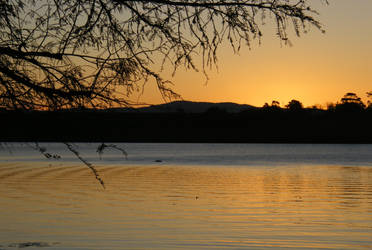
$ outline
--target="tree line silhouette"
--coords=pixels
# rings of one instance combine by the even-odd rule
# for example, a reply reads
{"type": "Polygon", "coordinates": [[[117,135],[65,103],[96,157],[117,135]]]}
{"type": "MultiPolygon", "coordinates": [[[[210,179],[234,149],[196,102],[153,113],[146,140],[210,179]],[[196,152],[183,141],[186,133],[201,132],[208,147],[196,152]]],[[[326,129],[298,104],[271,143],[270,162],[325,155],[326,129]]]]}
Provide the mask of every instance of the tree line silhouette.
{"type": "MultiPolygon", "coordinates": [[[[276,100],[259,108],[252,108],[239,112],[229,112],[221,108],[213,107],[201,113],[189,113],[179,109],[173,112],[120,112],[113,110],[81,110],[41,111],[17,111],[1,110],[0,141],[42,141],[121,142],[234,142],[313,143],[372,143],[372,135],[370,125],[372,121],[372,105],[370,100],[367,105],[354,93],[347,93],[338,103],[329,105],[325,110],[315,107],[305,108],[299,100],[292,100],[282,108],[276,100]]],[[[367,94],[371,99],[371,93],[367,94]]]]}
{"type": "MultiPolygon", "coordinates": [[[[340,102],[336,103],[328,103],[325,110],[329,112],[348,113],[362,112],[367,111],[371,111],[372,107],[372,92],[367,92],[367,96],[370,100],[367,101],[367,105],[363,103],[362,99],[352,92],[348,92],[341,98],[340,102]]],[[[300,101],[293,99],[289,103],[285,105],[285,109],[291,111],[295,112],[300,111],[305,109],[303,105],[300,101]]],[[[273,100],[271,104],[265,103],[263,108],[267,111],[281,110],[280,105],[278,101],[273,100]]],[[[324,110],[319,106],[315,105],[306,109],[320,110],[324,110]]]]}

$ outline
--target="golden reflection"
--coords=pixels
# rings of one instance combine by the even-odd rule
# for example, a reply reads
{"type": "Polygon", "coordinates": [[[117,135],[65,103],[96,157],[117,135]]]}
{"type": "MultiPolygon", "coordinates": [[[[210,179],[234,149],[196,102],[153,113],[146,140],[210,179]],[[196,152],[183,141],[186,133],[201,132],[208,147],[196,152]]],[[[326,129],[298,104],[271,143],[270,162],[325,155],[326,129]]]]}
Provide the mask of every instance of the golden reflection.
{"type": "MultiPolygon", "coordinates": [[[[4,225],[13,225],[12,231],[29,230],[36,227],[41,233],[59,235],[62,231],[68,235],[78,233],[82,229],[90,229],[89,237],[102,237],[102,233],[113,235],[127,242],[144,242],[143,248],[161,242],[163,247],[171,249],[177,246],[181,248],[250,247],[264,248],[274,247],[343,248],[356,249],[363,245],[371,248],[372,220],[370,215],[372,211],[372,169],[367,167],[306,166],[300,167],[227,167],[185,166],[102,166],[98,169],[106,184],[105,190],[97,183],[87,168],[72,166],[48,166],[44,164],[33,163],[26,166],[0,164],[0,187],[2,191],[0,202],[1,220],[0,232],[5,232],[4,225]],[[68,227],[68,234],[64,231],[68,227]],[[353,242],[360,242],[356,246],[353,242]]],[[[7,232],[7,237],[16,237],[7,232]]],[[[120,244],[116,241],[109,244],[120,244]]]]}

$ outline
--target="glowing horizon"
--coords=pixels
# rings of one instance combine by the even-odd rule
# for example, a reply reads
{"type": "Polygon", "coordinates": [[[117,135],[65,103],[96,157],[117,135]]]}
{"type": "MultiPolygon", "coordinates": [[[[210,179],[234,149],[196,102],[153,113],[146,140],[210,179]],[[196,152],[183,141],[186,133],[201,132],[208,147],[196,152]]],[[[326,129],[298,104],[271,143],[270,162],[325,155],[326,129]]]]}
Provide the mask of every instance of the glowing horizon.
{"type": "MultiPolygon", "coordinates": [[[[329,6],[321,5],[317,7],[320,13],[319,18],[327,32],[323,34],[314,28],[307,34],[303,34],[300,38],[291,35],[292,47],[281,45],[272,30],[264,34],[261,46],[254,42],[251,50],[244,46],[238,55],[234,55],[231,48],[224,46],[219,52],[218,72],[212,69],[208,71],[209,80],[207,85],[205,76],[200,72],[187,71],[180,69],[174,77],[168,77],[175,83],[174,90],[181,95],[184,100],[193,101],[218,102],[231,102],[261,106],[266,102],[271,103],[272,100],[277,100],[283,106],[293,99],[301,101],[305,106],[324,105],[331,102],[336,103],[348,92],[356,93],[366,104],[367,100],[366,92],[372,91],[372,32],[370,32],[372,2],[367,2],[363,0],[355,0],[352,5],[348,0],[340,0],[331,2],[329,6]]],[[[142,96],[133,98],[141,102],[155,104],[164,102],[154,83],[148,82],[142,96]]]]}

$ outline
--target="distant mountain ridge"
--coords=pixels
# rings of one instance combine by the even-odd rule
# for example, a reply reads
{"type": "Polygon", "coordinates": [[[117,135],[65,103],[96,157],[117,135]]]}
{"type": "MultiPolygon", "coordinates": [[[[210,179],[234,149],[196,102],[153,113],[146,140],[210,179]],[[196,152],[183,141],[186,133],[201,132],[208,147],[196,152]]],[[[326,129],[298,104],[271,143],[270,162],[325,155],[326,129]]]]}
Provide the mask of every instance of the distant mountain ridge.
{"type": "Polygon", "coordinates": [[[372,121],[372,109],[352,111],[335,109],[331,110],[323,110],[308,108],[304,108],[300,110],[275,107],[256,107],[231,103],[215,103],[179,101],[157,105],[134,108],[92,109],[78,109],[55,111],[0,111],[0,142],[16,141],[21,142],[35,142],[39,141],[62,142],[161,142],[184,143],[188,142],[209,143],[372,143],[371,125],[372,121]]]}
{"type": "Polygon", "coordinates": [[[152,105],[147,107],[135,108],[122,108],[108,109],[111,111],[136,112],[161,113],[173,113],[177,112],[194,113],[203,113],[211,109],[219,109],[231,113],[237,113],[248,110],[253,110],[258,108],[256,107],[245,104],[240,104],[228,102],[219,103],[205,102],[180,101],[179,101],[172,102],[156,105],[152,105]]]}

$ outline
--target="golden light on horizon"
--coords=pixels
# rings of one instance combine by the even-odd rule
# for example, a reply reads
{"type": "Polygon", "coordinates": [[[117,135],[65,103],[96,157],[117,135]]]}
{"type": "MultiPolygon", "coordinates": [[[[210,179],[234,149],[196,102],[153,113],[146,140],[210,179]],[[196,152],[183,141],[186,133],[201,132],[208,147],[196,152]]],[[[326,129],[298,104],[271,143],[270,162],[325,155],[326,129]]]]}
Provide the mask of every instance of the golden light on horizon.
{"type": "MultiPolygon", "coordinates": [[[[346,0],[341,0],[336,2],[331,2],[329,6],[319,5],[320,19],[326,30],[325,35],[314,29],[298,38],[292,35],[291,39],[294,46],[282,46],[271,30],[264,35],[261,46],[253,43],[251,51],[244,46],[238,55],[234,55],[231,48],[226,46],[222,47],[219,54],[218,71],[214,69],[207,71],[210,80],[205,85],[206,79],[201,72],[179,70],[175,77],[169,77],[175,83],[174,90],[182,95],[183,100],[213,102],[233,102],[260,106],[275,99],[284,105],[294,98],[300,101],[306,106],[311,106],[317,104],[325,105],[330,102],[338,102],[346,92],[354,92],[366,102],[366,92],[372,91],[372,34],[370,30],[372,3],[360,0],[354,1],[352,5],[346,0]]],[[[146,86],[144,94],[139,98],[140,101],[152,104],[164,102],[153,83],[149,82],[146,86]]]]}

